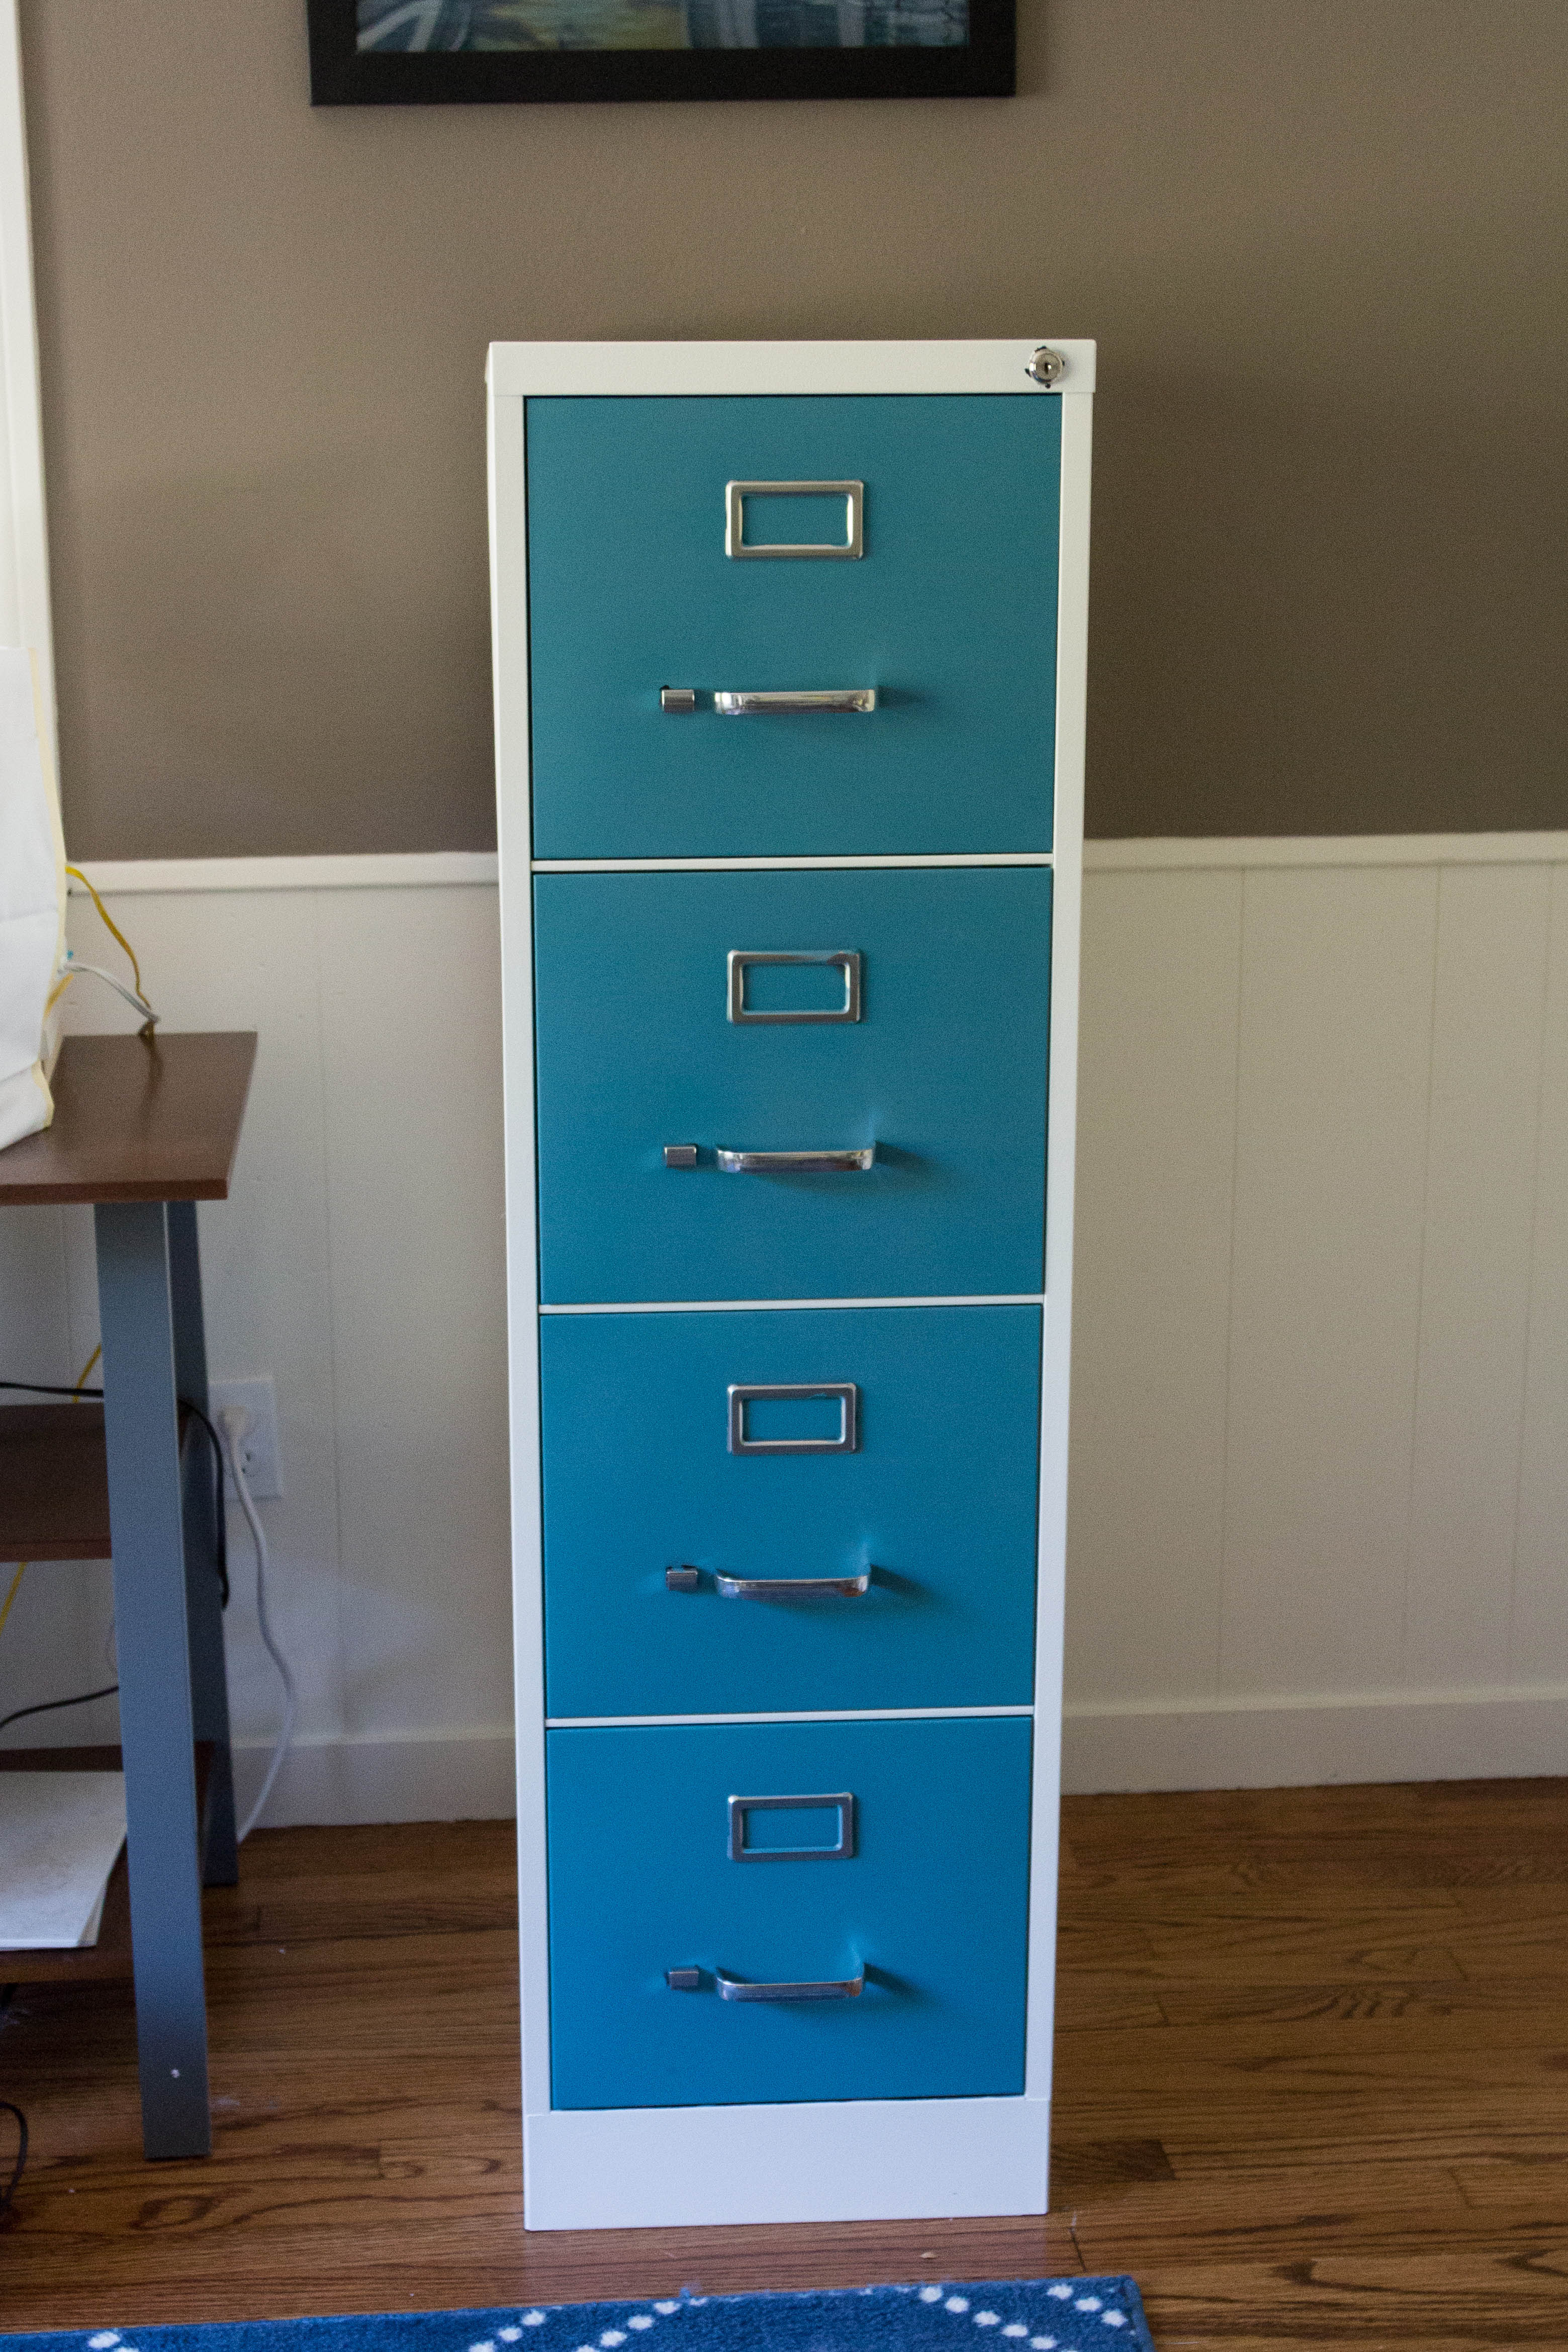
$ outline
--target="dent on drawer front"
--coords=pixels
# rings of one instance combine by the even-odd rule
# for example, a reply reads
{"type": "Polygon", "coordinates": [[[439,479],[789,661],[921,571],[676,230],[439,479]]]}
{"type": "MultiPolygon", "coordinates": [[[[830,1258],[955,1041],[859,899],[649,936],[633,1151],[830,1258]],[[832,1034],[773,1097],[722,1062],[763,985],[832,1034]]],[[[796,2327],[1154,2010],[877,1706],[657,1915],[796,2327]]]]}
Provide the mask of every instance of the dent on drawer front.
{"type": "Polygon", "coordinates": [[[550,1731],[547,1742],[553,2105],[588,2107],[1007,2095],[1023,2089],[1030,1733],[1027,1717],[941,1721],[593,1728],[550,1731]],[[762,1797],[794,1800],[786,1811],[731,1803],[762,1797]]]}
{"type": "Polygon", "coordinates": [[[1026,868],[548,876],[535,881],[541,1292],[547,1302],[1033,1294],[1042,1281],[1051,872],[1026,868]],[[747,976],[747,1003],[841,1015],[800,1022],[731,1019],[732,952],[843,951],[857,957],[858,1018],[845,1019],[842,964],[758,965],[747,976]]]}
{"type": "Polygon", "coordinates": [[[1061,402],[1024,392],[990,396],[529,401],[527,423],[535,856],[541,857],[719,856],[1051,849],[1061,402]],[[745,559],[728,488],[740,481],[821,485],[826,497],[751,499],[740,525],[748,540],[841,542],[830,560],[745,559]],[[841,707],[768,707],[723,716],[723,697],[836,693],[841,707]],[[863,483],[863,552],[846,560],[844,489],[863,483]]]}
{"type": "Polygon", "coordinates": [[[548,1317],[541,1330],[548,1710],[554,1717],[703,1714],[1027,1704],[1031,1696],[1040,1310],[1027,1306],[548,1317]],[[852,1446],[837,1437],[851,1412],[833,1394],[757,1395],[758,1391],[851,1390],[852,1446]],[[731,1444],[732,1412],[744,1412],[743,1451],[731,1444]]]}

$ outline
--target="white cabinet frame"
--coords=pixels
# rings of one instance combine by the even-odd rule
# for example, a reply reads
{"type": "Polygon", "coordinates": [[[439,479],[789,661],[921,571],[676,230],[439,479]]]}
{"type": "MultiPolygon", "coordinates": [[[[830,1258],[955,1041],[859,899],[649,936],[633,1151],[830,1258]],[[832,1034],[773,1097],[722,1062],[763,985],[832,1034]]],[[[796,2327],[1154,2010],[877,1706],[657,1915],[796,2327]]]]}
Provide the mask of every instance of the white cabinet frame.
{"type": "MultiPolygon", "coordinates": [[[[1027,365],[1044,338],[980,342],[503,344],[492,347],[489,367],[491,562],[507,1145],[508,1282],[526,2215],[528,2228],[633,2227],[1041,2213],[1046,2210],[1055,1954],[1093,344],[1077,341],[1050,342],[1066,362],[1058,388],[1031,391],[1027,365]],[[550,2108],[530,838],[525,402],[529,396],[1009,394],[1062,401],[1053,856],[956,859],[833,858],[834,866],[1023,862],[1054,865],[1045,1292],[1026,2085],[1015,2097],[554,2111],[550,2108]]],[[[803,860],[635,860],[639,867],[703,869],[814,863],[803,860]]]]}

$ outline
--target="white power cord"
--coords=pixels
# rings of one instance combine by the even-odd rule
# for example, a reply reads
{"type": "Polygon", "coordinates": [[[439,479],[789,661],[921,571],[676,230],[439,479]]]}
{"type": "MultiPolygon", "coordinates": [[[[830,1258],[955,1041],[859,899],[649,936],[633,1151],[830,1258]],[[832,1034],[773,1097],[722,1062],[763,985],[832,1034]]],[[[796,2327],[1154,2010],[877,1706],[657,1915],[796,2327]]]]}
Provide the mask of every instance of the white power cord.
{"type": "Polygon", "coordinates": [[[274,1638],[267,1613],[266,1577],[269,1556],[266,1538],[239,1457],[239,1446],[250,1417],[242,1408],[230,1406],[217,1414],[226,1464],[253,1539],[256,1560],[256,1613],[262,1641],[277,1672],[285,1695],[283,1724],[258,1795],[244,1824],[236,1831],[237,1842],[243,1843],[256,1823],[265,1808],[291,1739],[296,1717],[297,1696],[291,1672],[274,1638]]]}
{"type": "Polygon", "coordinates": [[[102,981],[128,1004],[144,1016],[144,1034],[157,1027],[160,1017],[144,995],[101,967],[83,961],[68,949],[60,969],[62,982],[85,972],[102,981]]]}

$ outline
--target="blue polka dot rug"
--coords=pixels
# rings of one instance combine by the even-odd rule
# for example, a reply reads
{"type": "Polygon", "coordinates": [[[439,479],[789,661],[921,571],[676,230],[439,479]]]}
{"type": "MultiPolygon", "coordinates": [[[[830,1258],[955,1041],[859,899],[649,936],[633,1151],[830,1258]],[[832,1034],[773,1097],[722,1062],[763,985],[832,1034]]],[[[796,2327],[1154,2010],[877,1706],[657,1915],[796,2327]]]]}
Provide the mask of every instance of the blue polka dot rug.
{"type": "Polygon", "coordinates": [[[218,2324],[111,2327],[0,2336],[0,2347],[25,2347],[25,2352],[979,2352],[982,2345],[1013,2352],[1109,2352],[1112,2346],[1155,2352],[1135,2284],[1126,2276],[883,2286],[857,2290],[703,2296],[690,2294],[664,2300],[218,2324]]]}

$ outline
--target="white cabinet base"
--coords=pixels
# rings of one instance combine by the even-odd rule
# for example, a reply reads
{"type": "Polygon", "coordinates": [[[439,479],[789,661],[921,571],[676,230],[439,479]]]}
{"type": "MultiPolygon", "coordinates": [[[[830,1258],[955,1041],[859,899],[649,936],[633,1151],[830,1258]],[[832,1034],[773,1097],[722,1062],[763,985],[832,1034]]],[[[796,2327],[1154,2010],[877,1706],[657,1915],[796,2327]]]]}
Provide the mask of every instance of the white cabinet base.
{"type": "Polygon", "coordinates": [[[1017,2097],[544,2112],[528,2116],[525,2126],[525,2223],[529,2230],[634,2228],[1043,2214],[1047,2207],[1050,2102],[1017,2097]]]}

